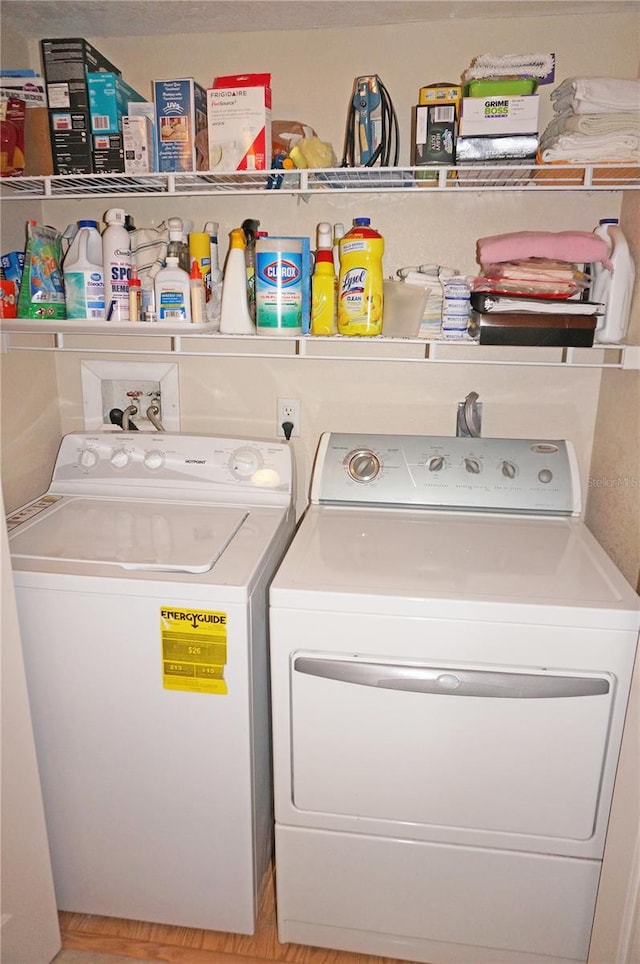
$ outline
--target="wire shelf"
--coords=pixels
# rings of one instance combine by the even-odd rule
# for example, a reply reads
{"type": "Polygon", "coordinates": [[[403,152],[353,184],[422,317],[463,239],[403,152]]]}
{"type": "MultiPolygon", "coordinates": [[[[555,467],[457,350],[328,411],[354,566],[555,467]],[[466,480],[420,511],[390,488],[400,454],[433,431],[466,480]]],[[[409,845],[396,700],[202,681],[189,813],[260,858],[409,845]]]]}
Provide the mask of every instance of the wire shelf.
{"type": "Polygon", "coordinates": [[[422,167],[367,168],[336,168],[317,170],[234,172],[223,174],[212,172],[137,175],[111,174],[62,175],[1,178],[0,196],[4,200],[32,198],[36,199],[79,198],[93,196],[219,195],[223,194],[244,195],[264,192],[308,195],[337,190],[347,192],[510,191],[614,191],[640,188],[640,165],[616,164],[579,165],[575,164],[536,165],[532,162],[467,164],[455,166],[433,165],[422,167]]]}

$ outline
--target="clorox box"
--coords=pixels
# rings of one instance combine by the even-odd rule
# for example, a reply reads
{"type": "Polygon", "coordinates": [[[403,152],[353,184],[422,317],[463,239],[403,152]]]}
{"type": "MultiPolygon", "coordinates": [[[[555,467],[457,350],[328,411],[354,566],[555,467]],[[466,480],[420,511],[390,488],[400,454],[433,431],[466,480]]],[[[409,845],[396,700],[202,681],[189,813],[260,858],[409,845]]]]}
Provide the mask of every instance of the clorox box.
{"type": "Polygon", "coordinates": [[[208,129],[209,137],[209,170],[219,172],[248,171],[270,169],[272,157],[271,112],[271,75],[267,73],[223,76],[215,79],[212,87],[207,90],[208,129]]]}
{"type": "Polygon", "coordinates": [[[158,145],[158,171],[163,172],[188,172],[207,169],[208,161],[207,134],[207,91],[191,78],[154,81],[154,98],[156,114],[158,145]]]}

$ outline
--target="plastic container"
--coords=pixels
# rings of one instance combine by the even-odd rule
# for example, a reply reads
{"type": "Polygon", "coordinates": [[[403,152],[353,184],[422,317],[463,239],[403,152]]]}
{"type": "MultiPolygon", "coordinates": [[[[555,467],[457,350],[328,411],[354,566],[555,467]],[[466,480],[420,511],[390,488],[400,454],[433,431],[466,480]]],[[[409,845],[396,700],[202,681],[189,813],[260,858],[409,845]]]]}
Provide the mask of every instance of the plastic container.
{"type": "Polygon", "coordinates": [[[523,96],[535,94],[538,84],[538,79],[531,77],[525,77],[513,76],[511,77],[473,79],[465,86],[465,96],[476,97],[523,96]]]}
{"type": "Polygon", "coordinates": [[[415,338],[419,335],[428,293],[426,287],[420,286],[402,281],[386,279],[383,281],[384,299],[383,335],[394,337],[415,338]]]}
{"type": "Polygon", "coordinates": [[[334,261],[332,227],[328,222],[321,222],[317,228],[317,245],[314,270],[311,282],[312,297],[310,330],[312,335],[329,336],[337,333],[337,279],[334,266],[334,261]]]}
{"type": "Polygon", "coordinates": [[[382,261],[384,250],[384,240],[378,232],[371,228],[369,218],[355,218],[351,229],[340,242],[340,274],[338,294],[338,330],[340,334],[352,336],[375,336],[381,334],[382,328],[384,303],[382,261]]]}
{"type": "Polygon", "coordinates": [[[78,319],[105,320],[105,293],[103,263],[103,242],[99,232],[97,222],[93,220],[79,220],[77,224],[77,231],[63,261],[63,271],[66,311],[67,318],[78,319]]]}
{"type": "Polygon", "coordinates": [[[222,289],[220,320],[220,332],[224,334],[255,334],[255,326],[250,316],[247,295],[247,275],[245,257],[246,242],[243,228],[234,228],[230,233],[230,246],[226,257],[222,289]]]}
{"type": "Polygon", "coordinates": [[[154,283],[156,307],[158,321],[185,322],[191,322],[191,298],[189,274],[179,267],[179,259],[174,255],[167,255],[166,266],[158,271],[155,277],[154,283]]]}
{"type": "Polygon", "coordinates": [[[201,232],[191,232],[188,236],[188,243],[190,263],[189,270],[191,275],[191,268],[196,261],[200,271],[200,276],[203,283],[206,301],[210,298],[211,282],[211,261],[210,238],[209,234],[205,231],[201,232]]]}
{"type": "Polygon", "coordinates": [[[604,303],[606,312],[598,318],[594,338],[595,342],[604,344],[619,343],[624,339],[628,330],[635,278],[635,267],[628,244],[617,219],[602,219],[594,232],[607,241],[611,271],[601,263],[591,264],[592,279],[589,300],[604,303]]]}
{"type": "Polygon", "coordinates": [[[302,271],[302,243],[300,239],[272,238],[267,237],[256,240],[256,324],[258,334],[281,335],[293,335],[300,334],[302,330],[302,304],[303,300],[302,271]]]}
{"type": "Polygon", "coordinates": [[[105,307],[107,321],[122,322],[129,322],[129,281],[132,263],[130,235],[125,226],[126,214],[123,209],[118,208],[107,210],[104,217],[107,226],[102,235],[105,307]]]}
{"type": "Polygon", "coordinates": [[[190,277],[190,289],[191,319],[192,323],[201,324],[206,322],[206,298],[204,285],[198,261],[194,259],[191,266],[190,277]]]}
{"type": "Polygon", "coordinates": [[[142,320],[142,293],[141,282],[137,272],[137,268],[134,264],[131,269],[131,274],[129,280],[129,318],[131,322],[138,322],[142,320]]]}

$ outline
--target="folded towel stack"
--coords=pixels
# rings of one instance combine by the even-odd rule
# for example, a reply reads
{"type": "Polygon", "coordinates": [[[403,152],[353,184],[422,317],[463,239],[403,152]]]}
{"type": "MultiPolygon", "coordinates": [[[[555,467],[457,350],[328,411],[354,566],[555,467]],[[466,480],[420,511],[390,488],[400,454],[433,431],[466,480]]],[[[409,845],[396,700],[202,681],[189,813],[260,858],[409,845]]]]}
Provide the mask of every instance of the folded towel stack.
{"type": "Polygon", "coordinates": [[[543,162],[592,163],[612,161],[640,164],[640,81],[605,77],[574,77],[563,81],[551,94],[554,116],[541,136],[540,157],[543,162]]]}

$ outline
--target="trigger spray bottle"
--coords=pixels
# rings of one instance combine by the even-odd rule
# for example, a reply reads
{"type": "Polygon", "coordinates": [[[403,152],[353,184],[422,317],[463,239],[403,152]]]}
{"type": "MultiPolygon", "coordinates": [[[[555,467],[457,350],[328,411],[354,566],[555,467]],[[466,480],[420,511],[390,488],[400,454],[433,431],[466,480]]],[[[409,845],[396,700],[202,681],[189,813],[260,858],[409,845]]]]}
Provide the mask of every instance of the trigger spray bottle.
{"type": "Polygon", "coordinates": [[[330,336],[336,333],[337,307],[337,279],[334,267],[332,232],[331,224],[322,221],[317,227],[317,244],[314,271],[311,282],[312,290],[311,329],[312,335],[330,336]]]}

